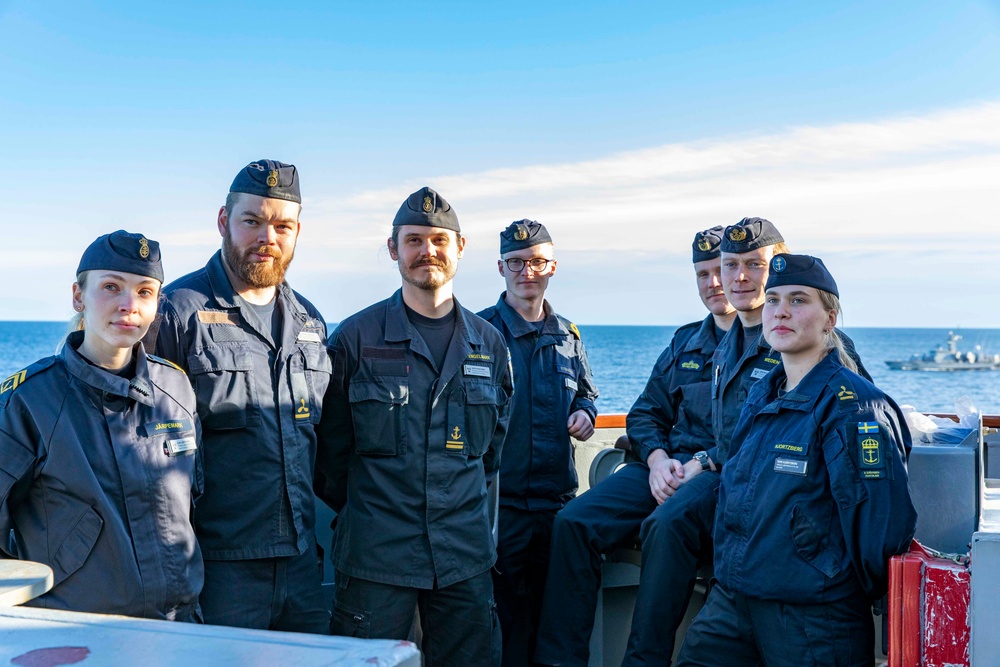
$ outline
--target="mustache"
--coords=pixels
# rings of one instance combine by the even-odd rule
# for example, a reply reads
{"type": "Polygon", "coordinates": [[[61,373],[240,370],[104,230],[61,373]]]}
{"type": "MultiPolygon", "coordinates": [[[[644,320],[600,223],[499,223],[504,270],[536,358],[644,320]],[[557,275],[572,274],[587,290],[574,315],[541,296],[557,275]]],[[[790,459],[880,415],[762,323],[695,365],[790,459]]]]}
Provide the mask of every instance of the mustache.
{"type": "Polygon", "coordinates": [[[431,266],[444,267],[448,265],[444,262],[442,262],[435,260],[428,259],[416,261],[409,266],[412,269],[418,268],[422,266],[431,266]]]}
{"type": "Polygon", "coordinates": [[[272,257],[273,258],[280,259],[282,255],[281,252],[273,248],[266,246],[260,246],[256,248],[251,248],[246,251],[244,256],[248,256],[255,254],[272,257]]]}

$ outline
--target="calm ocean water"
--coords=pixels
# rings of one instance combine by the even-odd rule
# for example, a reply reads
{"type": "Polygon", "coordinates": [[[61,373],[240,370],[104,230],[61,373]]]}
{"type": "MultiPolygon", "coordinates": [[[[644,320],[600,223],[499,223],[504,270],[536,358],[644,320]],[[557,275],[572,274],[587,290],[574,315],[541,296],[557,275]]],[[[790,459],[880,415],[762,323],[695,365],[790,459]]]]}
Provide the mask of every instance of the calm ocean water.
{"type": "MultiPolygon", "coordinates": [[[[909,404],[924,412],[955,412],[955,399],[967,395],[983,413],[1000,414],[1000,371],[926,372],[889,371],[883,361],[891,359],[904,359],[915,353],[923,353],[946,341],[948,329],[874,328],[846,328],[876,384],[902,404],[909,404]]],[[[675,329],[671,326],[581,326],[580,327],[601,395],[597,405],[602,413],[626,412],[641,391],[656,359],[668,343],[675,329]]],[[[65,331],[67,324],[60,322],[0,322],[0,378],[5,378],[39,358],[50,355],[65,331]]],[[[957,331],[963,336],[959,349],[968,350],[978,344],[987,352],[1000,354],[1000,329],[966,329],[957,331]]]]}

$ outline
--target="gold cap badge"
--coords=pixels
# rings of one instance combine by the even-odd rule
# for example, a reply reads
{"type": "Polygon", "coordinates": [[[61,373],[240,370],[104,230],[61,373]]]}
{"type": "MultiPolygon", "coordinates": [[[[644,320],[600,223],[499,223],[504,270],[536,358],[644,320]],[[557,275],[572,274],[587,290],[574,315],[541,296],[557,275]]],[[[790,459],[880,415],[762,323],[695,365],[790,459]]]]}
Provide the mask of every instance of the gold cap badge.
{"type": "Polygon", "coordinates": [[[515,240],[520,241],[525,241],[528,237],[528,233],[527,229],[523,226],[519,226],[515,232],[514,236],[515,240]]]}
{"type": "Polygon", "coordinates": [[[698,243],[698,250],[705,252],[711,250],[711,244],[708,239],[702,238],[698,243]]]}
{"type": "Polygon", "coordinates": [[[269,174],[266,181],[268,187],[275,187],[278,183],[278,170],[270,170],[269,174]]]}
{"type": "Polygon", "coordinates": [[[747,233],[744,229],[737,227],[731,230],[729,234],[730,240],[736,242],[740,242],[746,239],[747,233]]]}
{"type": "Polygon", "coordinates": [[[430,196],[425,196],[423,200],[422,206],[422,210],[427,213],[431,212],[433,209],[433,204],[430,196]]]}
{"type": "Polygon", "coordinates": [[[149,252],[148,241],[143,236],[139,240],[140,247],[139,248],[139,254],[141,258],[145,259],[149,257],[149,252]]]}

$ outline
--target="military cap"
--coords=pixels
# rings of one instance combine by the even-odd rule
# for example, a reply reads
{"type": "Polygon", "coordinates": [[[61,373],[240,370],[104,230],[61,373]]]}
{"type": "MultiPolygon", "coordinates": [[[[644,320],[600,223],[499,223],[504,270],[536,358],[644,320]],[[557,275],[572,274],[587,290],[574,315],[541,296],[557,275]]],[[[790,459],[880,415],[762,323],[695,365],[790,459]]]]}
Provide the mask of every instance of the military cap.
{"type": "Polygon", "coordinates": [[[552,239],[544,225],[532,220],[524,219],[511,223],[500,235],[500,255],[510,252],[520,250],[545,243],[551,243],[552,239]]]}
{"type": "Polygon", "coordinates": [[[693,255],[693,263],[720,258],[720,245],[724,229],[720,224],[710,229],[699,232],[695,235],[692,245],[693,255]]]}
{"type": "Polygon", "coordinates": [[[235,178],[230,189],[230,193],[246,193],[268,198],[287,200],[301,204],[301,198],[297,170],[295,166],[272,160],[262,159],[251,163],[242,169],[235,178]]]}
{"type": "Polygon", "coordinates": [[[150,277],[162,283],[164,279],[159,245],[156,241],[150,240],[140,234],[128,233],[122,229],[109,234],[102,235],[89,245],[83,254],[77,270],[77,275],[85,271],[94,270],[115,270],[150,277]]]}
{"type": "Polygon", "coordinates": [[[450,204],[434,190],[428,187],[424,187],[409,196],[400,207],[395,216],[392,226],[412,225],[443,228],[460,233],[460,228],[458,218],[450,204]]]}
{"type": "Polygon", "coordinates": [[[722,240],[720,250],[729,253],[745,253],[760,248],[776,244],[784,240],[780,233],[770,221],[759,217],[746,217],[734,225],[726,227],[722,240]]]}
{"type": "Polygon", "coordinates": [[[777,286],[794,285],[811,287],[831,293],[839,298],[839,292],[834,279],[821,259],[807,255],[785,254],[778,254],[771,258],[769,274],[765,289],[770,289],[777,286]]]}

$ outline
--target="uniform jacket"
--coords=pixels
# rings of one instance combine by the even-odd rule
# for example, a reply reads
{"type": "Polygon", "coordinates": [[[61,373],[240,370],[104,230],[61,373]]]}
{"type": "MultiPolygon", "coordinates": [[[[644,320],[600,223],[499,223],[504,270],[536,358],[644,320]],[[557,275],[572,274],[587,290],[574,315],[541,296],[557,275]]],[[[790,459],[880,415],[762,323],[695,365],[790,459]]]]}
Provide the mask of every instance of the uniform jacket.
{"type": "Polygon", "coordinates": [[[278,286],[275,315],[282,318],[281,341],[271,341],[271,332],[258,330],[248,306],[234,291],[222,263],[221,253],[216,253],[204,268],[179,279],[165,288],[166,298],[156,344],[157,353],[185,368],[194,387],[203,430],[205,489],[197,517],[198,537],[207,559],[232,560],[299,555],[314,541],[315,510],[312,483],[316,449],[315,427],[321,415],[323,398],[332,368],[326,349],[326,324],[316,309],[284,284],[278,286]]]}
{"type": "Polygon", "coordinates": [[[656,363],[643,391],[632,406],[627,417],[627,433],[636,454],[644,463],[654,449],[664,449],[671,458],[688,461],[694,453],[712,448],[711,399],[713,356],[717,346],[714,318],[709,314],[703,321],[687,324],[678,329],[656,363]]]}
{"type": "MultiPolygon", "coordinates": [[[[730,443],[744,403],[751,387],[780,363],[780,354],[772,351],[762,334],[739,354],[738,347],[744,336],[744,329],[741,320],[737,317],[729,331],[719,344],[713,359],[714,364],[712,394],[712,421],[715,446],[707,452],[717,466],[722,466],[735,451],[730,443]]],[[[856,351],[852,340],[838,328],[838,333],[847,352],[855,362],[861,375],[871,382],[871,378],[856,351]]]]}
{"type": "Polygon", "coordinates": [[[594,422],[597,412],[594,401],[598,396],[584,346],[575,325],[553,312],[548,303],[544,303],[545,317],[540,335],[533,323],[526,322],[506,301],[504,292],[496,305],[478,313],[501,332],[510,346],[515,388],[511,410],[511,420],[504,446],[504,457],[499,488],[501,505],[527,510],[560,508],[575,495],[578,484],[573,447],[567,428],[568,415],[578,410],[585,410],[594,422]],[[515,339],[535,340],[534,351],[530,358],[523,358],[515,339]]]}
{"type": "Polygon", "coordinates": [[[735,450],[724,469],[716,519],[715,576],[727,588],[751,597],[800,604],[822,603],[862,594],[873,600],[886,593],[889,557],[906,551],[915,530],[916,514],[908,494],[905,462],[911,443],[906,423],[897,405],[876,387],[843,367],[835,350],[826,356],[790,393],[777,397],[785,375],[783,365],[751,389],[733,439],[735,450]]]}
{"type": "Polygon", "coordinates": [[[420,588],[443,587],[489,570],[495,559],[495,547],[487,512],[486,481],[497,472],[508,421],[511,376],[507,350],[500,335],[491,325],[456,303],[456,329],[441,369],[436,369],[429,349],[407,318],[401,292],[344,320],[332,336],[331,349],[335,371],[326,399],[317,467],[317,493],[338,512],[332,557],[335,567],[344,574],[382,583],[420,588]]]}
{"type": "Polygon", "coordinates": [[[90,364],[76,352],[84,334],[72,333],[58,356],[42,359],[0,384],[0,536],[14,531],[17,553],[9,555],[50,565],[54,573],[54,589],[28,603],[33,606],[173,620],[193,620],[203,581],[203,563],[192,524],[193,500],[199,489],[196,451],[167,456],[167,441],[183,439],[185,445],[198,444],[200,433],[193,392],[183,373],[163,360],[147,356],[137,344],[135,376],[131,381],[90,364]]]}

